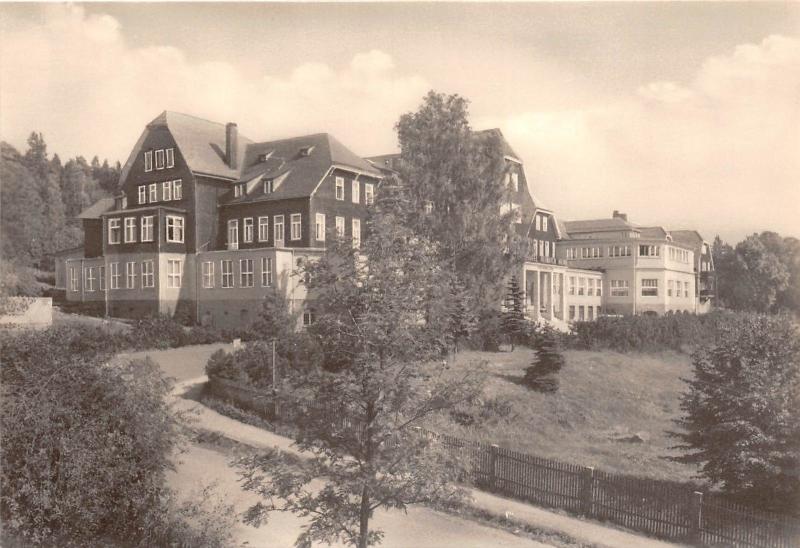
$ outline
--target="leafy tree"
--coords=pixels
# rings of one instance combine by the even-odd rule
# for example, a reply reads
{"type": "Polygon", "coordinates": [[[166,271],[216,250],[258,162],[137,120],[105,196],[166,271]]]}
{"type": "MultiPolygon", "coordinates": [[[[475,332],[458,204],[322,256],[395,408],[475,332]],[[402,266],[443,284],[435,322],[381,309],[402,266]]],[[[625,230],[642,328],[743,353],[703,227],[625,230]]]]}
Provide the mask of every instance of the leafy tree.
{"type": "Polygon", "coordinates": [[[447,322],[448,320],[447,338],[450,345],[456,354],[459,349],[459,342],[464,339],[468,338],[475,329],[477,325],[477,320],[470,305],[470,295],[456,277],[451,277],[451,281],[449,285],[448,313],[447,322]]]}
{"type": "Polygon", "coordinates": [[[344,242],[334,240],[317,263],[308,265],[310,291],[315,295],[316,322],[309,331],[322,342],[329,364],[335,364],[336,372],[320,368],[291,378],[279,395],[296,414],[297,446],[312,457],[309,461],[294,462],[277,453],[250,457],[240,460],[244,487],[265,497],[247,511],[246,522],[260,524],[271,511],[287,511],[310,517],[310,522],[298,539],[298,546],[316,542],[341,542],[362,548],[380,541],[382,533],[369,527],[372,514],[378,508],[403,510],[410,504],[428,501],[452,501],[463,493],[451,483],[459,467],[440,446],[414,429],[427,417],[449,409],[477,395],[479,380],[477,373],[465,370],[445,379],[440,361],[442,327],[424,321],[432,284],[439,283],[441,272],[435,247],[400,224],[389,207],[370,220],[361,252],[344,242]],[[319,477],[325,485],[319,490],[308,489],[308,483],[319,477]]]}
{"type": "Polygon", "coordinates": [[[477,308],[495,307],[502,297],[502,282],[520,258],[517,234],[512,226],[517,214],[513,211],[503,212],[502,206],[508,201],[508,189],[502,184],[505,165],[500,139],[495,135],[474,133],[469,126],[467,100],[457,95],[448,96],[430,91],[416,112],[404,114],[396,125],[401,152],[399,167],[400,179],[407,188],[411,207],[409,216],[410,226],[417,227],[421,233],[439,244],[442,255],[474,295],[477,308]]]}
{"type": "Polygon", "coordinates": [[[683,432],[673,433],[683,443],[677,447],[689,452],[676,460],[701,464],[701,475],[744,501],[759,507],[779,510],[796,509],[800,499],[800,477],[796,474],[800,466],[800,336],[796,326],[786,318],[755,315],[731,317],[722,327],[713,346],[699,350],[693,356],[694,376],[686,381],[689,388],[680,401],[684,416],[677,423],[683,428],[683,432]]]}
{"type": "Polygon", "coordinates": [[[504,301],[504,309],[502,319],[503,330],[511,345],[511,349],[513,352],[515,343],[519,341],[525,331],[525,320],[523,308],[524,304],[524,297],[517,278],[514,274],[509,280],[504,301]]]}
{"type": "Polygon", "coordinates": [[[551,393],[558,390],[559,382],[557,375],[564,365],[564,359],[560,351],[557,334],[551,326],[544,326],[537,331],[534,336],[534,343],[535,357],[531,365],[526,369],[523,381],[527,386],[540,392],[551,393]]]}

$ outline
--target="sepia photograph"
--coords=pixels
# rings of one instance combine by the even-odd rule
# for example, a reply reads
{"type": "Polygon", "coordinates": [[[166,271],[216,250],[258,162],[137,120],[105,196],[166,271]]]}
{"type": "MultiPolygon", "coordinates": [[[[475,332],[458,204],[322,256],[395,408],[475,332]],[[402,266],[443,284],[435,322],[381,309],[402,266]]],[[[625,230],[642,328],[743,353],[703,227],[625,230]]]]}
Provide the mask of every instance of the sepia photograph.
{"type": "Polygon", "coordinates": [[[327,546],[363,548],[800,548],[800,2],[595,2],[335,1],[317,2],[1,2],[0,20],[0,546],[11,548],[306,548],[327,546]]]}

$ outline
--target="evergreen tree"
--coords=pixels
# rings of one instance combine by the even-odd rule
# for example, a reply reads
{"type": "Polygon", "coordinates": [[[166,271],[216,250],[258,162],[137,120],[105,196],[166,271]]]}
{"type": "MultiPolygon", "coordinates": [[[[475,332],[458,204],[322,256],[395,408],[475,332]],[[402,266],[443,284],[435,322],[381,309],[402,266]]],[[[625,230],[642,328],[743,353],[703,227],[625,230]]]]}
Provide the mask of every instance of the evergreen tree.
{"type": "Polygon", "coordinates": [[[37,186],[36,178],[28,168],[22,156],[11,146],[3,141],[0,145],[2,156],[0,163],[0,200],[2,204],[0,211],[0,222],[2,229],[2,252],[4,261],[15,261],[22,265],[32,265],[42,259],[48,244],[46,232],[47,226],[45,212],[37,186]]]}
{"type": "Polygon", "coordinates": [[[516,275],[512,275],[509,280],[504,301],[504,308],[502,318],[502,324],[503,330],[511,345],[512,352],[515,347],[515,343],[521,339],[525,332],[524,301],[524,297],[516,275]]]}
{"type": "Polygon", "coordinates": [[[544,326],[537,331],[534,336],[534,344],[535,356],[533,362],[525,371],[523,382],[529,387],[540,392],[551,393],[558,390],[559,382],[557,375],[564,365],[564,359],[560,352],[557,333],[551,326],[544,326]]]}
{"type": "Polygon", "coordinates": [[[447,334],[449,343],[455,353],[459,352],[459,342],[468,337],[474,330],[477,324],[477,320],[472,311],[469,300],[470,296],[460,281],[453,276],[449,286],[449,293],[448,327],[447,334]]]}

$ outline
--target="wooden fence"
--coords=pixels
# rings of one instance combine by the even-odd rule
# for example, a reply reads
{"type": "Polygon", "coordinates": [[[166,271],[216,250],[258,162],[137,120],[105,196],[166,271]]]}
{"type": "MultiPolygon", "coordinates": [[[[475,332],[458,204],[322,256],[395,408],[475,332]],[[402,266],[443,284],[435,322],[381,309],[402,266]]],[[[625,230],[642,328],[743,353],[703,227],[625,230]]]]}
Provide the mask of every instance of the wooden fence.
{"type": "MultiPolygon", "coordinates": [[[[468,464],[465,481],[480,489],[539,505],[557,508],[596,519],[613,523],[656,537],[695,545],[767,548],[794,548],[800,546],[800,518],[759,511],[734,504],[717,495],[703,495],[677,483],[639,478],[609,473],[591,468],[538,457],[504,448],[419,429],[419,433],[440,444],[453,456],[468,464]]],[[[258,391],[231,381],[213,378],[208,385],[212,394],[230,400],[270,420],[275,419],[275,410],[258,391]]]]}

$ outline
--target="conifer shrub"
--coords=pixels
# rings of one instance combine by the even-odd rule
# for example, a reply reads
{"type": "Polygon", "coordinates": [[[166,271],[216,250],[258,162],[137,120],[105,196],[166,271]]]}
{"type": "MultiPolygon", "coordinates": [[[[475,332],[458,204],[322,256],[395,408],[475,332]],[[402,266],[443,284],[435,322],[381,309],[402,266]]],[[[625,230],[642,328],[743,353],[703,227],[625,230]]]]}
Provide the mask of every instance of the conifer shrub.
{"type": "Polygon", "coordinates": [[[535,354],[532,364],[526,368],[523,383],[530,388],[545,393],[551,393],[557,391],[559,386],[558,374],[562,368],[565,362],[560,350],[559,337],[553,328],[545,326],[538,330],[533,343],[535,354]]]}

